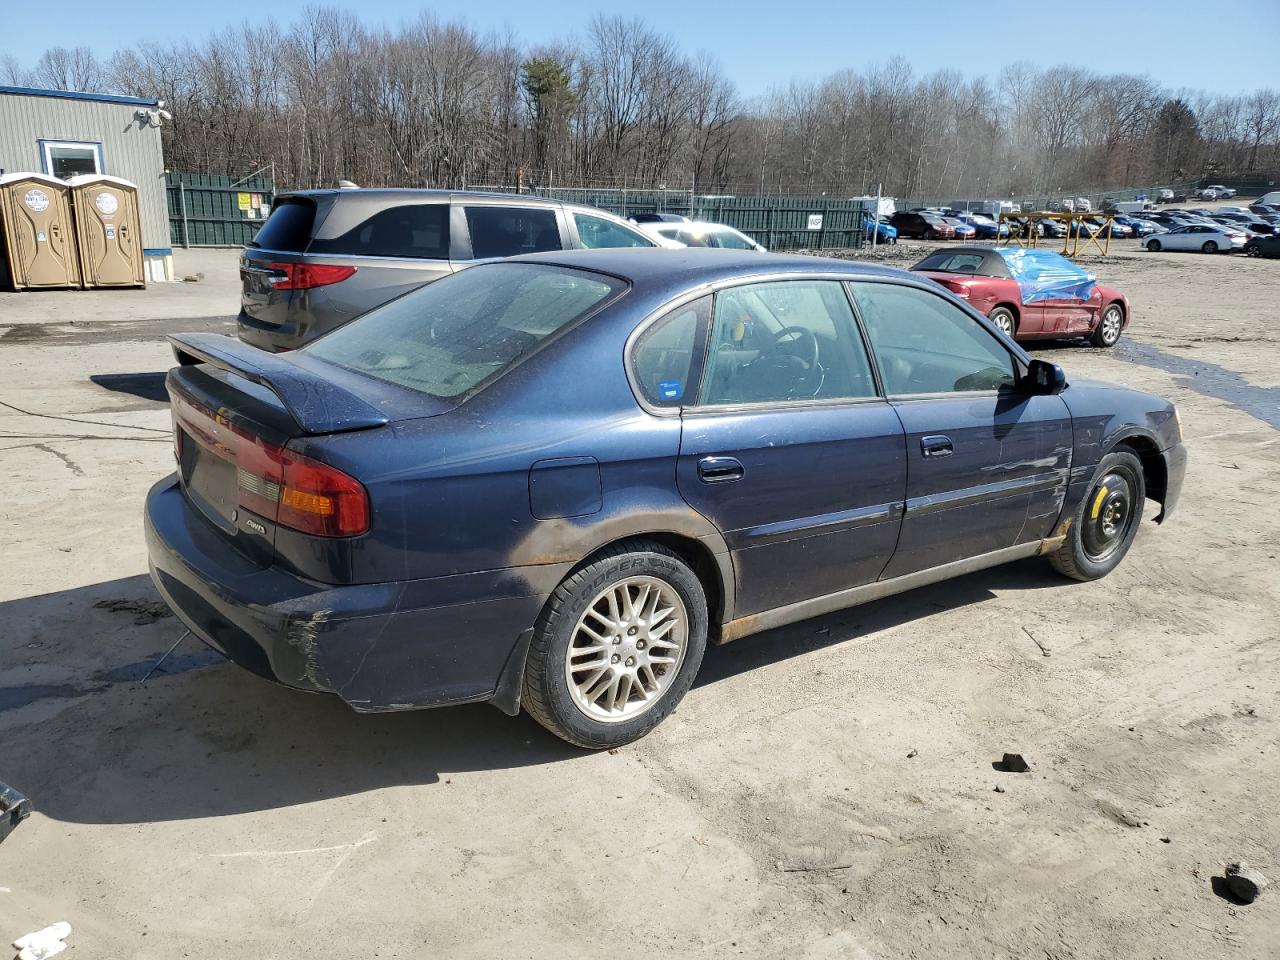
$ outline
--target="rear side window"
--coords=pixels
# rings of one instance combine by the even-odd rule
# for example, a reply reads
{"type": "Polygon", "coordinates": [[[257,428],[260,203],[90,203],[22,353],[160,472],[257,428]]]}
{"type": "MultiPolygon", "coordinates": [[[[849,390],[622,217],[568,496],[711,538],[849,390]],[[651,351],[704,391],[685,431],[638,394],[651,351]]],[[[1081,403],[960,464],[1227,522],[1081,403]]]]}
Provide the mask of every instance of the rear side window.
{"type": "Polygon", "coordinates": [[[678,308],[649,327],[636,341],[632,349],[632,367],[637,385],[650,404],[661,407],[681,407],[689,390],[695,349],[699,341],[699,336],[710,316],[712,299],[710,295],[678,308]]]}
{"type": "Polygon", "coordinates": [[[559,250],[561,245],[555,210],[550,208],[533,208],[490,206],[466,206],[465,213],[471,237],[472,254],[475,259],[503,258],[529,253],[559,250]]]}
{"type": "Polygon", "coordinates": [[[314,240],[308,252],[329,254],[447,260],[449,256],[448,217],[449,206],[445,202],[396,206],[382,210],[336,238],[314,240]]]}
{"type": "Polygon", "coordinates": [[[303,252],[310,239],[316,211],[314,202],[304,198],[282,198],[276,202],[272,212],[249,246],[286,252],[303,252]]]}
{"type": "Polygon", "coordinates": [[[574,218],[582,245],[586,249],[632,247],[653,247],[654,243],[637,232],[602,218],[575,212],[574,218]]]}
{"type": "Polygon", "coordinates": [[[310,355],[365,375],[443,399],[455,399],[500,375],[551,338],[626,289],[624,281],[603,275],[544,264],[498,263],[478,266],[444,278],[386,304],[341,327],[305,348],[310,355]]]}

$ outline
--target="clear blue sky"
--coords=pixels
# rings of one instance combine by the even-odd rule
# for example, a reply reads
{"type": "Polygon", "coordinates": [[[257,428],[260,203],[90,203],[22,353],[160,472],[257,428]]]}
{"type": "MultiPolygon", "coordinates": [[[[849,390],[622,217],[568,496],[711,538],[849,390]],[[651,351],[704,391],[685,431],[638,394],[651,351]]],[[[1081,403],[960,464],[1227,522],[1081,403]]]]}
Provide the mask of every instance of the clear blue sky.
{"type": "MultiPolygon", "coordinates": [[[[577,31],[597,11],[637,16],[677,37],[687,51],[706,50],[716,55],[744,94],[753,95],[795,79],[815,79],[845,67],[860,68],[902,53],[920,73],[948,66],[994,78],[1003,64],[1023,58],[1046,64],[1069,62],[1103,71],[1145,73],[1169,87],[1196,87],[1226,94],[1280,85],[1280,0],[1244,0],[1207,4],[1200,0],[1101,0],[1004,2],[941,0],[741,0],[734,2],[675,0],[568,2],[564,0],[440,0],[428,6],[443,19],[461,19],[482,30],[507,28],[528,44],[549,40],[577,31]],[[1193,70],[1185,65],[1190,57],[1199,65],[1193,70]]],[[[57,32],[46,34],[12,22],[0,36],[0,55],[13,54],[28,66],[47,44],[86,45],[103,55],[141,38],[199,37],[209,31],[269,13],[285,24],[302,5],[243,0],[202,3],[189,0],[65,0],[57,5],[57,32]]],[[[427,6],[388,0],[331,4],[359,11],[366,24],[393,24],[414,17],[427,6]]]]}

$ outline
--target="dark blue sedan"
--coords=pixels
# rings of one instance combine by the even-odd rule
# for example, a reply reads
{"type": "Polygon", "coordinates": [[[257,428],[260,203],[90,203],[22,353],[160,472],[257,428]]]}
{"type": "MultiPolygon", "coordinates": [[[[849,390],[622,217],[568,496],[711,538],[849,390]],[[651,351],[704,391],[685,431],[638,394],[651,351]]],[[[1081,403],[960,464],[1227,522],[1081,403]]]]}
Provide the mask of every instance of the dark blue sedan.
{"type": "Polygon", "coordinates": [[[402,296],[295,352],[272,356],[227,338],[199,333],[172,338],[180,365],[169,373],[178,471],[150,490],[145,519],[153,579],[172,609],[197,636],[249,670],[297,689],[335,693],[358,711],[391,711],[489,700],[512,715],[522,707],[560,737],[588,748],[614,747],[643,735],[672,711],[691,686],[708,642],[719,643],[998,564],[1042,554],[1069,578],[1104,577],[1129,550],[1148,498],[1173,511],[1186,465],[1177,415],[1169,401],[1113,385],[1067,381],[1060,367],[1030,357],[985,318],[923,277],[857,262],[692,249],[564,252],[477,266],[402,296]]]}

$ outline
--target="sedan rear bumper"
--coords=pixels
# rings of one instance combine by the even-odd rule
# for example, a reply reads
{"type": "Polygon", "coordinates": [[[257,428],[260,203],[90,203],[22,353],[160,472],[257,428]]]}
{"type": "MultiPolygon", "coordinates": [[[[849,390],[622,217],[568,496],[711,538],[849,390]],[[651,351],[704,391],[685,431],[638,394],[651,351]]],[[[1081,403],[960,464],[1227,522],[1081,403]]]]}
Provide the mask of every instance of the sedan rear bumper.
{"type": "MultiPolygon", "coordinates": [[[[275,567],[261,567],[241,555],[189,504],[174,476],[157,483],[148,494],[145,521],[151,576],[159,592],[185,626],[204,642],[255,674],[296,689],[336,694],[357,711],[370,712],[410,709],[488,700],[513,687],[507,675],[523,671],[522,645],[545,600],[540,594],[523,595],[521,576],[511,570],[411,581],[339,586],[314,583],[275,567]]],[[[500,704],[512,713],[518,701],[500,704]]]]}

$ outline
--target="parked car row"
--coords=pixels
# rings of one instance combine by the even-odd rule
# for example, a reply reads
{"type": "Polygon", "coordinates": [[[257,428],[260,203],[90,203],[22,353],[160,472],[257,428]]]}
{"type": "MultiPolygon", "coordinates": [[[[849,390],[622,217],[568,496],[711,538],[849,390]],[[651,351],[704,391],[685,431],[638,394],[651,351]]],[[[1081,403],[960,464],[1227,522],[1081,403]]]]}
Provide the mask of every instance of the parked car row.
{"type": "Polygon", "coordinates": [[[1206,208],[1170,209],[1144,214],[1145,218],[1158,225],[1160,229],[1144,238],[1144,246],[1150,251],[1173,250],[1196,251],[1207,253],[1241,251],[1260,257],[1271,245],[1263,245],[1261,241],[1275,236],[1280,230],[1280,202],[1271,203],[1261,198],[1247,207],[1227,206],[1215,210],[1206,208]]]}

